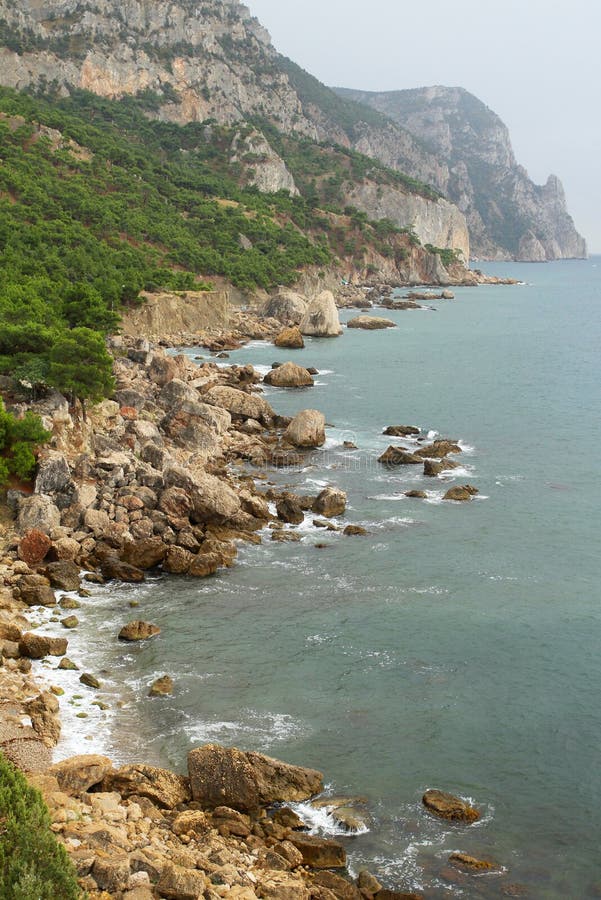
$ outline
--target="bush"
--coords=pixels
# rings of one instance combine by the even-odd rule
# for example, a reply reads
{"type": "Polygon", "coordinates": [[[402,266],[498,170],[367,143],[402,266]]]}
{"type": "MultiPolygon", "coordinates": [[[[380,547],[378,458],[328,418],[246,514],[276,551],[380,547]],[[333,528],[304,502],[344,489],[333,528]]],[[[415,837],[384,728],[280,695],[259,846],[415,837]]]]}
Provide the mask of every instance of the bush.
{"type": "Polygon", "coordinates": [[[44,428],[40,418],[28,410],[23,418],[18,419],[6,410],[0,397],[0,486],[5,485],[12,473],[19,478],[25,480],[31,478],[35,472],[36,460],[34,450],[39,445],[49,440],[51,436],[44,428]]]}
{"type": "Polygon", "coordinates": [[[0,754],[0,900],[79,900],[82,894],[77,884],[75,872],[64,848],[57,841],[50,829],[49,815],[40,793],[29,785],[23,775],[0,754]]]}

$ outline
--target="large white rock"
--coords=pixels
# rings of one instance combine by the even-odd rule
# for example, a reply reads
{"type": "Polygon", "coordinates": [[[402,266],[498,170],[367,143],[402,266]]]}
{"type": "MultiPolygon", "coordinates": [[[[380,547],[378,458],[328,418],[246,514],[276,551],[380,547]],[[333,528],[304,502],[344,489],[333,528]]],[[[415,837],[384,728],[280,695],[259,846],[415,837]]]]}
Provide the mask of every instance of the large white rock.
{"type": "Polygon", "coordinates": [[[322,446],[325,442],[326,438],[325,431],[325,418],[323,414],[316,410],[308,409],[300,412],[293,418],[283,435],[283,439],[294,446],[300,448],[314,448],[322,446]]]}
{"type": "Polygon", "coordinates": [[[300,323],[300,330],[303,335],[319,337],[334,337],[342,333],[338,312],[332,292],[326,290],[317,296],[310,304],[300,323]]]}

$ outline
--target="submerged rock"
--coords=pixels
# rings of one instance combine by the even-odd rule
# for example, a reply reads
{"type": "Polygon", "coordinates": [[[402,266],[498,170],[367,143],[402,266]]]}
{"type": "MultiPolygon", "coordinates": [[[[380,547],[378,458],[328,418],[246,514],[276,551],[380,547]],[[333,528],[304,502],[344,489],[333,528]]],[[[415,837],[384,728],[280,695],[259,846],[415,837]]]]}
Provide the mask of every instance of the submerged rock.
{"type": "Polygon", "coordinates": [[[385,452],[379,457],[378,461],[383,464],[390,466],[405,465],[413,465],[420,464],[424,461],[420,457],[400,447],[389,446],[385,452]]]}
{"type": "Polygon", "coordinates": [[[135,642],[148,639],[159,634],[161,630],[158,626],[138,620],[129,623],[122,627],[118,635],[118,639],[129,642],[135,642]]]}
{"type": "Polygon", "coordinates": [[[467,502],[471,501],[473,497],[479,493],[478,489],[470,485],[466,485],[462,486],[456,486],[449,489],[444,496],[443,500],[459,502],[467,502]]]}
{"type": "Polygon", "coordinates": [[[155,680],[150,687],[149,692],[149,697],[168,696],[172,694],[174,689],[174,683],[172,678],[168,675],[164,675],[155,680]]]}
{"type": "Polygon", "coordinates": [[[462,870],[476,872],[491,871],[498,870],[500,867],[496,864],[488,860],[482,860],[460,852],[453,852],[449,858],[449,863],[454,866],[462,870]]]}
{"type": "Polygon", "coordinates": [[[420,434],[420,429],[415,426],[398,425],[394,426],[387,426],[383,432],[384,435],[401,437],[412,436],[416,436],[420,434]]]}
{"type": "Polygon", "coordinates": [[[472,806],[468,803],[453,795],[436,789],[430,789],[423,796],[422,801],[425,807],[431,812],[441,818],[451,821],[455,821],[467,823],[472,823],[480,820],[480,813],[472,806]]]}

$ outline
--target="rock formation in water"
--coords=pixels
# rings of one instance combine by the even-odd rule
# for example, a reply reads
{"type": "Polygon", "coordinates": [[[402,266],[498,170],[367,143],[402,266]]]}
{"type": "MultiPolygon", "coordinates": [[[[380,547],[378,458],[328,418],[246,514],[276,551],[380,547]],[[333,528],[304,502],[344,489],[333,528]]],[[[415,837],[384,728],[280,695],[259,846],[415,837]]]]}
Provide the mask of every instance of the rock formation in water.
{"type": "Polygon", "coordinates": [[[431,87],[410,90],[376,93],[339,89],[342,96],[367,105],[388,116],[407,129],[446,165],[447,175],[439,185],[445,195],[464,212],[468,222],[473,254],[488,258],[514,258],[525,261],[537,261],[586,257],[586,242],[578,233],[567,210],[563,188],[558,178],[552,174],[544,186],[536,185],[515,159],[508,130],[499,117],[474,96],[461,88],[431,87]]]}

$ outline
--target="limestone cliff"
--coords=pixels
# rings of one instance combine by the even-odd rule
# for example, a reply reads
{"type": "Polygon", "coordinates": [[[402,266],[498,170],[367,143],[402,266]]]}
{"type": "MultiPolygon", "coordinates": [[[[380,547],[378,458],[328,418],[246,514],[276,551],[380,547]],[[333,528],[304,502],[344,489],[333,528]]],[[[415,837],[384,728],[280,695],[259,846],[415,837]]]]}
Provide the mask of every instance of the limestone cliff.
{"type": "MultiPolygon", "coordinates": [[[[53,86],[63,94],[75,86],[111,98],[152,91],[157,101],[154,114],[163,119],[182,123],[211,120],[230,125],[265,118],[285,133],[333,143],[362,152],[440,189],[449,177],[446,163],[422,146],[408,131],[373,111],[341,98],[275,50],[265,29],[238,0],[65,0],[0,0],[0,84],[18,89],[53,86]]],[[[446,235],[457,243],[440,245],[466,252],[468,242],[467,227],[460,213],[450,204],[424,198],[416,201],[410,188],[393,192],[387,202],[389,217],[402,226],[413,225],[423,242],[433,242],[432,221],[439,220],[437,241],[446,235]]],[[[232,148],[232,160],[239,161],[249,180],[263,191],[298,190],[286,165],[259,131],[232,148]]],[[[371,214],[375,204],[368,189],[356,192],[354,203],[371,214]]]]}
{"type": "Polygon", "coordinates": [[[401,124],[426,145],[447,167],[446,177],[440,188],[465,214],[469,225],[473,254],[488,258],[515,258],[527,261],[540,261],[565,258],[581,258],[586,256],[586,243],[578,233],[567,211],[564,192],[559,179],[552,175],[544,186],[533,184],[525,169],[516,162],[507,128],[499,117],[474,96],[461,88],[431,87],[412,90],[376,93],[337,89],[342,96],[367,105],[401,124]]]}

